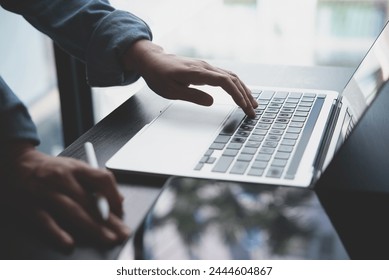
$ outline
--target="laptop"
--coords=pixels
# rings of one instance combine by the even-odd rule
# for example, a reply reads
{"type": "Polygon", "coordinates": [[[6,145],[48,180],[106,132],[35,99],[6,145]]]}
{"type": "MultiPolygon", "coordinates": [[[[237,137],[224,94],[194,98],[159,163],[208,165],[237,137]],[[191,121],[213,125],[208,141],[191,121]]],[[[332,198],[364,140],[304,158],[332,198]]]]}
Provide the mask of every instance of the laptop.
{"type": "Polygon", "coordinates": [[[389,28],[387,24],[362,61],[342,92],[295,88],[271,88],[253,85],[250,89],[259,103],[255,119],[248,118],[221,89],[209,87],[200,88],[212,95],[215,101],[211,107],[204,107],[182,101],[173,101],[150,123],[144,127],[117,152],[106,164],[107,168],[115,171],[166,176],[177,176],[284,186],[308,187],[313,185],[363,114],[377,95],[380,88],[389,78],[389,28]]]}

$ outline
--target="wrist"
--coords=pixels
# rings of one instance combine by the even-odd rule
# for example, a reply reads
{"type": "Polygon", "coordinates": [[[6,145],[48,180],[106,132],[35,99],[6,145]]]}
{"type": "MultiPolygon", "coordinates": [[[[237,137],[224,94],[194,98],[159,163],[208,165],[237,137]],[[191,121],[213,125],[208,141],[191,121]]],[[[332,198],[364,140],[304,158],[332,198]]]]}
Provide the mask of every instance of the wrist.
{"type": "Polygon", "coordinates": [[[146,66],[150,63],[150,59],[153,55],[163,53],[163,48],[159,46],[148,40],[143,39],[137,41],[133,43],[129,49],[124,54],[122,59],[125,70],[129,72],[136,72],[142,75],[146,66]]]}
{"type": "Polygon", "coordinates": [[[7,146],[7,150],[2,154],[0,161],[0,177],[3,181],[12,182],[16,180],[19,176],[19,171],[20,169],[26,161],[25,159],[31,154],[36,153],[35,146],[31,142],[23,140],[18,140],[7,146]]]}
{"type": "Polygon", "coordinates": [[[36,151],[35,147],[31,142],[27,141],[16,141],[16,142],[12,144],[8,147],[5,155],[5,159],[9,162],[17,162],[20,158],[29,153],[34,152],[36,151]]]}

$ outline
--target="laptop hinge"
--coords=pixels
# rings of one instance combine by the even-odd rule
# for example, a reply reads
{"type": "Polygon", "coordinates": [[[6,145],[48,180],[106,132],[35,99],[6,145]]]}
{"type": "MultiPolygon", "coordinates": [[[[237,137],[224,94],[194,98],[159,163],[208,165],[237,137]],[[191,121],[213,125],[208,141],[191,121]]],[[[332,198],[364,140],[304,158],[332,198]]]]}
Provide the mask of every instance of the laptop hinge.
{"type": "Polygon", "coordinates": [[[338,117],[341,110],[342,104],[341,97],[333,102],[328,120],[327,120],[325,132],[322,137],[319,147],[319,149],[314,162],[313,166],[315,171],[313,177],[312,181],[312,185],[318,180],[322,172],[323,167],[328,150],[331,143],[332,138],[337,122],[338,117]]]}

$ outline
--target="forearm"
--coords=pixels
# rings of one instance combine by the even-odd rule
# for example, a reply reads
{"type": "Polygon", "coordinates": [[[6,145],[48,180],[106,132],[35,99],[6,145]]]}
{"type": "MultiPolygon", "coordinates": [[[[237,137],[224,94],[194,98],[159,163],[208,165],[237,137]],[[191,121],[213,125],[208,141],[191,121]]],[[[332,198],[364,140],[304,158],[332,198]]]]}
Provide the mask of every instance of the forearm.
{"type": "Polygon", "coordinates": [[[23,16],[35,27],[49,36],[66,51],[86,63],[88,80],[92,86],[107,86],[128,84],[138,78],[137,73],[124,72],[120,59],[126,50],[136,41],[142,39],[151,40],[151,32],[146,23],[131,13],[114,9],[107,0],[0,0],[0,4],[7,9],[23,16]]]}
{"type": "Polygon", "coordinates": [[[31,145],[39,145],[39,140],[37,134],[36,128],[26,108],[18,98],[14,94],[0,76],[0,155],[2,160],[4,159],[4,155],[10,151],[10,147],[16,143],[24,142],[31,143],[31,145]]]}

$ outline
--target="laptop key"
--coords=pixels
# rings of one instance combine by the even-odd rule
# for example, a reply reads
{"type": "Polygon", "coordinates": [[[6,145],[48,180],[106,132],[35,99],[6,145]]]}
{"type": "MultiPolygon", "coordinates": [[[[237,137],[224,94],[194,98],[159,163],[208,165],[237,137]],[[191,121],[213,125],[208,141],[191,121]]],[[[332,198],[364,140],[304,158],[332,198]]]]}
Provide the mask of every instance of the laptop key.
{"type": "Polygon", "coordinates": [[[247,138],[243,137],[235,137],[230,141],[233,143],[243,143],[245,142],[247,138]]]}
{"type": "Polygon", "coordinates": [[[263,147],[268,147],[273,148],[277,147],[278,143],[279,142],[273,141],[266,141],[263,143],[263,147]]]}
{"type": "Polygon", "coordinates": [[[256,142],[262,142],[264,138],[264,136],[260,135],[251,135],[249,139],[249,141],[256,142]]]}
{"type": "Polygon", "coordinates": [[[250,131],[254,129],[254,126],[245,124],[244,124],[240,126],[240,130],[246,131],[250,131]]]}
{"type": "Polygon", "coordinates": [[[254,168],[256,168],[265,169],[268,163],[267,161],[258,161],[258,160],[254,162],[251,167],[254,168]]]}
{"type": "Polygon", "coordinates": [[[278,91],[280,92],[276,92],[275,97],[278,98],[283,98],[283,99],[287,98],[288,94],[288,92],[282,91],[278,91]]]}
{"type": "Polygon", "coordinates": [[[307,118],[303,117],[296,116],[292,118],[292,121],[295,122],[304,122],[307,120],[305,119],[307,118]]]}
{"type": "Polygon", "coordinates": [[[280,129],[271,129],[269,133],[269,134],[278,135],[282,135],[284,132],[284,130],[280,129]]]}
{"type": "Polygon", "coordinates": [[[277,123],[281,123],[286,124],[289,122],[289,119],[285,118],[277,118],[275,122],[277,123]]]}
{"type": "Polygon", "coordinates": [[[299,136],[299,134],[291,133],[287,133],[284,135],[284,139],[288,139],[297,140],[299,136]]]}
{"type": "Polygon", "coordinates": [[[308,116],[308,112],[298,111],[293,115],[297,116],[306,117],[308,116]]]}
{"type": "Polygon", "coordinates": [[[281,145],[294,146],[296,143],[296,141],[291,139],[283,139],[281,143],[281,145]]]}
{"type": "Polygon", "coordinates": [[[265,139],[268,141],[276,141],[278,142],[281,138],[281,136],[277,135],[270,135],[265,139]]]}
{"type": "Polygon", "coordinates": [[[279,103],[281,104],[284,103],[285,99],[283,98],[273,98],[272,102],[279,103]]]}
{"type": "Polygon", "coordinates": [[[274,108],[281,108],[282,106],[282,104],[277,103],[273,102],[269,104],[269,107],[274,108]]]}
{"type": "Polygon", "coordinates": [[[268,147],[262,147],[259,152],[261,154],[273,154],[274,152],[274,148],[268,147]]]}
{"type": "Polygon", "coordinates": [[[207,161],[205,162],[208,164],[212,164],[216,161],[216,157],[209,157],[207,161]]]}
{"type": "Polygon", "coordinates": [[[290,153],[293,151],[293,146],[281,145],[280,145],[278,149],[279,152],[283,152],[290,153]]]}
{"type": "Polygon", "coordinates": [[[297,103],[295,104],[299,103],[300,99],[296,98],[288,98],[287,101],[289,103],[297,103]]]}
{"type": "Polygon", "coordinates": [[[283,113],[283,112],[278,115],[278,116],[282,118],[291,118],[292,116],[292,114],[290,113],[283,113]]]}
{"type": "Polygon", "coordinates": [[[253,154],[240,154],[237,159],[237,161],[241,161],[250,162],[253,158],[253,154]]]}
{"type": "Polygon", "coordinates": [[[273,119],[265,118],[261,118],[259,122],[262,123],[270,124],[273,123],[273,119]]]}
{"type": "Polygon", "coordinates": [[[238,150],[232,149],[226,149],[223,153],[222,155],[225,156],[235,157],[238,153],[238,150]]]}
{"type": "Polygon", "coordinates": [[[258,122],[256,120],[252,119],[250,119],[246,118],[243,123],[247,125],[254,125],[258,122]]]}
{"type": "Polygon", "coordinates": [[[242,137],[246,137],[250,135],[250,131],[245,131],[240,129],[236,132],[235,136],[242,137]]]}
{"type": "Polygon", "coordinates": [[[298,105],[305,107],[311,107],[313,103],[314,102],[302,102],[304,101],[300,102],[300,104],[298,105]]]}
{"type": "Polygon", "coordinates": [[[268,113],[278,113],[279,111],[279,109],[278,108],[274,108],[270,107],[272,108],[267,108],[265,112],[268,113]]]}
{"type": "Polygon", "coordinates": [[[254,155],[257,151],[257,148],[254,148],[245,146],[245,148],[243,148],[241,153],[244,154],[254,155]]]}
{"type": "Polygon", "coordinates": [[[311,97],[303,97],[301,101],[304,102],[314,102],[315,98],[311,97]]]}
{"type": "Polygon", "coordinates": [[[242,148],[241,147],[244,145],[241,143],[230,143],[227,147],[227,149],[234,149],[238,150],[242,148]]]}
{"type": "Polygon", "coordinates": [[[286,160],[289,159],[290,155],[290,153],[286,152],[284,152],[278,151],[275,155],[274,157],[277,159],[282,159],[286,160]]]}
{"type": "Polygon", "coordinates": [[[304,124],[303,122],[294,122],[292,121],[289,126],[291,127],[295,127],[302,128],[304,124]]]}
{"type": "Polygon", "coordinates": [[[220,150],[224,149],[225,145],[226,144],[220,143],[213,143],[210,147],[210,149],[216,150],[220,150]]]}
{"type": "Polygon", "coordinates": [[[271,159],[271,155],[269,154],[258,154],[256,158],[256,161],[262,161],[267,162],[271,159]]]}
{"type": "Polygon", "coordinates": [[[309,107],[299,106],[298,108],[297,106],[297,111],[300,111],[309,112],[311,108],[309,107]]]}
{"type": "Polygon", "coordinates": [[[259,123],[256,127],[257,129],[261,129],[266,130],[270,128],[270,124],[259,123]]]}
{"type": "Polygon", "coordinates": [[[297,92],[291,92],[289,95],[290,98],[301,98],[302,94],[303,93],[297,92]]]}
{"type": "Polygon", "coordinates": [[[275,129],[284,129],[288,126],[286,124],[276,123],[273,125],[274,130],[275,129]]]}
{"type": "Polygon", "coordinates": [[[273,97],[274,93],[274,91],[264,90],[266,91],[264,91],[260,94],[259,101],[260,103],[260,99],[269,100],[273,97]]]}
{"type": "Polygon", "coordinates": [[[301,128],[291,127],[289,127],[286,132],[288,133],[292,133],[299,134],[301,132],[301,128]]]}
{"type": "Polygon", "coordinates": [[[204,165],[204,163],[198,163],[194,169],[194,170],[198,171],[201,170],[204,165]]]}
{"type": "Polygon", "coordinates": [[[220,134],[232,136],[241,123],[242,121],[245,117],[245,113],[240,109],[238,109],[234,111],[230,116],[223,127],[222,131],[220,134]]]}
{"type": "Polygon", "coordinates": [[[271,166],[268,171],[266,176],[272,178],[281,178],[283,170],[283,168],[281,167],[271,166]]]}
{"type": "Polygon", "coordinates": [[[212,170],[214,172],[224,173],[227,172],[227,171],[234,159],[234,157],[226,156],[221,156],[217,162],[212,170]]]}
{"type": "Polygon", "coordinates": [[[199,163],[204,163],[210,158],[208,156],[204,156],[200,159],[199,163]]]}
{"type": "Polygon", "coordinates": [[[295,108],[285,108],[285,107],[281,109],[281,112],[289,113],[293,113],[295,108]]]}
{"type": "Polygon", "coordinates": [[[237,160],[231,169],[230,173],[233,174],[244,174],[249,164],[249,162],[245,161],[241,161],[237,160]]]}
{"type": "Polygon", "coordinates": [[[225,135],[218,135],[215,140],[214,142],[218,143],[222,143],[226,144],[230,139],[232,137],[225,135]]]}
{"type": "Polygon", "coordinates": [[[272,163],[271,164],[272,167],[276,166],[277,167],[285,167],[287,163],[287,160],[281,159],[274,159],[272,163]]]}
{"type": "Polygon", "coordinates": [[[278,114],[272,113],[264,113],[263,116],[265,118],[269,118],[274,119],[277,115],[278,114]]]}
{"type": "Polygon", "coordinates": [[[253,132],[254,135],[267,135],[267,130],[259,129],[255,129],[253,132]]]}
{"type": "Polygon", "coordinates": [[[292,103],[285,103],[283,108],[295,108],[298,106],[296,104],[292,103]]]}
{"type": "Polygon", "coordinates": [[[262,176],[264,172],[264,169],[256,168],[251,168],[248,173],[249,176],[262,176]]]}
{"type": "Polygon", "coordinates": [[[245,147],[250,148],[259,148],[259,147],[261,143],[262,142],[254,141],[248,141],[245,146],[245,147]]]}

